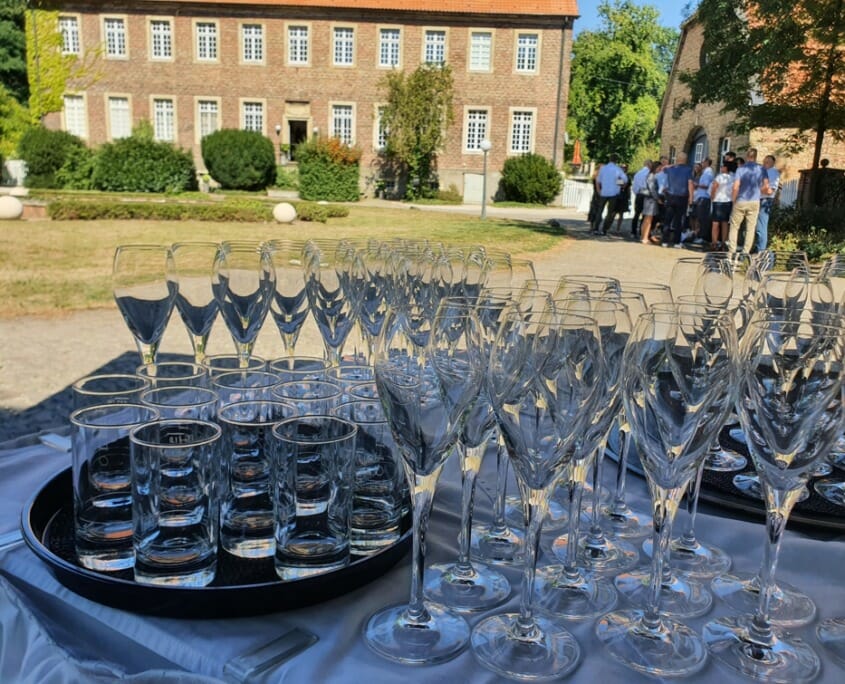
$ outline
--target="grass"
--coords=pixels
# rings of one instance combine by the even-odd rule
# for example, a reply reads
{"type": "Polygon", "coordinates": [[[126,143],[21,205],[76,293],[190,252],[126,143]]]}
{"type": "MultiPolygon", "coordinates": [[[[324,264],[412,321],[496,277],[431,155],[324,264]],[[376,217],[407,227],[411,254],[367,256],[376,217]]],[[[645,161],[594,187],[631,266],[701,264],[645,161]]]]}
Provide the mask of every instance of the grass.
{"type": "Polygon", "coordinates": [[[458,213],[432,212],[405,208],[385,209],[352,205],[349,217],[330,220],[327,224],[298,222],[292,225],[264,223],[236,223],[132,221],[0,221],[0,319],[26,315],[54,315],[64,312],[109,306],[112,302],[110,275],[114,249],[122,243],[171,243],[181,241],[263,240],[288,237],[298,239],[317,237],[336,239],[349,238],[357,240],[401,238],[428,239],[458,246],[480,244],[518,254],[532,255],[550,249],[563,238],[560,232],[543,225],[512,220],[489,219],[485,221],[458,213]]]}

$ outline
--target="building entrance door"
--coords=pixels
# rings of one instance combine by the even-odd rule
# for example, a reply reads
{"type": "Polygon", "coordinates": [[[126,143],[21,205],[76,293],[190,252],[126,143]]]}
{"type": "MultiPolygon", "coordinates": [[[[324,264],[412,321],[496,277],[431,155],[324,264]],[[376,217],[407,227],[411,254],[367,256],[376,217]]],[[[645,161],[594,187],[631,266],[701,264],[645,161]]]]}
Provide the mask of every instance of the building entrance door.
{"type": "Polygon", "coordinates": [[[307,139],[308,135],[308,122],[305,120],[289,120],[288,123],[289,131],[288,129],[290,144],[290,157],[292,161],[296,161],[295,150],[297,145],[307,139]]]}

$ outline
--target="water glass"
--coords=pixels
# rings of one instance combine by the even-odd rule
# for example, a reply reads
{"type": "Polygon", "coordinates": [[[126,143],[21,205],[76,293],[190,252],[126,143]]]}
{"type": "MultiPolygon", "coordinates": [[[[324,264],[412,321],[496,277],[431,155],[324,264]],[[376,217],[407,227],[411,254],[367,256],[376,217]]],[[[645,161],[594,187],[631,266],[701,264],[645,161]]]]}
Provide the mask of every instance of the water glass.
{"type": "Polygon", "coordinates": [[[295,409],[288,402],[253,400],[221,405],[217,419],[222,431],[219,483],[221,548],[234,555],[245,558],[272,557],[275,551],[273,505],[273,437],[271,431],[274,424],[297,415],[295,409]]]}
{"type": "Polygon", "coordinates": [[[354,476],[350,537],[352,552],[358,554],[371,553],[396,542],[401,534],[401,522],[407,489],[403,467],[382,406],[379,401],[375,400],[351,400],[340,405],[333,411],[333,415],[357,425],[358,431],[355,452],[354,476]]]}
{"type": "Polygon", "coordinates": [[[217,564],[217,514],[215,479],[218,470],[218,452],[221,429],[214,423],[198,420],[177,419],[157,421],[136,427],[131,432],[133,542],[135,554],[134,577],[138,583],[201,588],[214,580],[217,564]]]}
{"type": "Polygon", "coordinates": [[[98,571],[114,571],[130,568],[134,565],[130,452],[129,432],[134,427],[160,418],[156,409],[138,404],[107,404],[84,407],[73,412],[70,417],[71,425],[74,520],[74,536],[77,558],[83,567],[98,571]]]}
{"type": "Polygon", "coordinates": [[[375,381],[374,367],[370,365],[352,364],[341,363],[339,366],[334,366],[328,369],[326,373],[326,377],[327,381],[339,385],[346,398],[353,387],[359,384],[366,383],[370,383],[375,381]]]}
{"type": "Polygon", "coordinates": [[[73,410],[101,404],[137,403],[139,397],[142,392],[150,387],[150,382],[146,378],[128,374],[95,374],[81,378],[72,384],[73,410]]]}
{"type": "Polygon", "coordinates": [[[217,392],[206,388],[174,385],[170,386],[152,388],[142,392],[139,399],[143,405],[150,406],[158,410],[162,419],[185,419],[205,421],[215,421],[218,398],[217,392]]]}
{"type": "Polygon", "coordinates": [[[202,365],[194,363],[173,361],[174,362],[159,362],[152,364],[140,365],[136,370],[136,375],[147,379],[152,387],[162,387],[176,385],[185,386],[208,387],[209,383],[207,369],[202,365]]]}
{"type": "Polygon", "coordinates": [[[272,399],[272,390],[279,383],[276,375],[267,371],[240,370],[217,374],[212,379],[212,387],[218,395],[220,407],[237,402],[263,400],[272,399]]]}
{"type": "Polygon", "coordinates": [[[281,580],[291,580],[331,571],[348,564],[350,559],[350,526],[356,438],[359,429],[350,422],[331,416],[306,416],[283,421],[273,427],[275,475],[274,497],[275,519],[275,569],[281,580]]]}
{"type": "MultiPolygon", "coordinates": [[[[206,356],[203,361],[203,365],[207,370],[209,377],[212,378],[222,373],[241,369],[242,358],[236,354],[218,354],[206,356]]],[[[255,371],[262,371],[267,369],[267,363],[265,359],[255,355],[250,355],[246,361],[247,364],[244,370],[255,371]]]]}
{"type": "Polygon", "coordinates": [[[282,382],[273,389],[273,395],[277,398],[294,403],[299,415],[329,415],[333,409],[341,402],[342,390],[337,384],[324,381],[310,381],[282,382]]]}
{"type": "Polygon", "coordinates": [[[329,364],[323,357],[300,356],[290,356],[270,361],[268,369],[277,375],[280,382],[290,382],[302,380],[324,380],[329,364]]]}

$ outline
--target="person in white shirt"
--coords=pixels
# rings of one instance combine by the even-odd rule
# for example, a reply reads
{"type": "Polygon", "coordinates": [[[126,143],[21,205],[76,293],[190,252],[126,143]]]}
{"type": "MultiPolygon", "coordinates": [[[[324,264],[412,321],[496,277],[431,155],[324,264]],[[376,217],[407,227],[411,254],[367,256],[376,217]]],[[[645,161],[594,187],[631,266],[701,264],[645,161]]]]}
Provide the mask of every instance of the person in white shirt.
{"type": "Polygon", "coordinates": [[[602,167],[596,178],[596,185],[599,192],[599,202],[594,220],[592,232],[596,234],[606,235],[613,221],[616,200],[623,186],[629,181],[623,170],[617,165],[618,157],[615,153],[609,155],[609,162],[602,167]],[[607,215],[602,219],[605,208],[607,208],[607,215]]]}
{"type": "Polygon", "coordinates": [[[767,155],[763,161],[763,166],[767,175],[769,184],[768,193],[761,196],[760,203],[760,209],[758,215],[755,232],[755,248],[757,252],[766,249],[768,241],[768,225],[772,207],[780,184],[780,173],[775,167],[776,158],[772,155],[767,155]]]}
{"type": "Polygon", "coordinates": [[[728,161],[723,158],[719,172],[713,180],[710,187],[710,195],[712,208],[711,249],[715,251],[723,248],[728,238],[729,223],[732,207],[732,189],[734,181],[734,175],[730,171],[728,161]]]}
{"type": "Polygon", "coordinates": [[[631,185],[631,191],[634,196],[634,213],[631,222],[631,232],[632,238],[636,239],[638,235],[638,230],[641,216],[643,212],[643,204],[645,200],[649,195],[646,185],[647,178],[653,167],[651,160],[645,160],[642,168],[634,174],[631,185]]]}
{"type": "Polygon", "coordinates": [[[695,217],[697,221],[697,231],[693,242],[700,245],[708,241],[711,224],[711,205],[710,188],[714,178],[711,158],[705,158],[702,162],[702,170],[698,178],[694,179],[694,197],[695,217]]]}

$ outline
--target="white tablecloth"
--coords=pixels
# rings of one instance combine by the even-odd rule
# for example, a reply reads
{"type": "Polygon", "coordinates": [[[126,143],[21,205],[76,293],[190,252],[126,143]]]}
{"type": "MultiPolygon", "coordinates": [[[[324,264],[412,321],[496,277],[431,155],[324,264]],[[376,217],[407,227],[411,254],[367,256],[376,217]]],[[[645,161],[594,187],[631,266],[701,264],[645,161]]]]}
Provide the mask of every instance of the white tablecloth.
{"type": "MultiPolygon", "coordinates": [[[[281,682],[493,682],[498,678],[477,664],[469,650],[450,662],[438,666],[414,668],[394,665],[372,654],[362,641],[361,629],[370,614],[387,604],[407,601],[410,555],[388,573],[349,595],[303,609],[250,618],[218,620],[180,620],[141,616],[103,606],[71,593],[54,579],[46,567],[23,543],[0,552],[0,573],[14,576],[22,592],[0,576],[0,682],[31,682],[40,684],[87,681],[152,681],[202,682],[222,680],[226,661],[266,642],[297,624],[318,635],[318,643],[268,674],[264,681],[281,682]],[[55,643],[27,606],[27,586],[40,588],[50,595],[49,616],[58,622],[72,619],[76,607],[92,617],[76,634],[89,648],[69,654],[55,643]],[[183,669],[147,671],[143,656],[115,646],[110,637],[114,629],[183,669]],[[90,662],[92,653],[100,662],[90,662]]],[[[819,606],[819,619],[845,614],[845,535],[812,536],[790,529],[785,538],[777,577],[808,592],[819,606]]],[[[38,445],[0,451],[0,534],[16,529],[23,504],[50,476],[69,465],[69,455],[38,445]]],[[[764,529],[760,523],[732,519],[729,512],[703,507],[699,514],[699,538],[721,545],[732,555],[736,570],[755,572],[761,561],[764,529]]],[[[431,520],[428,553],[429,561],[451,560],[456,555],[460,489],[458,465],[450,461],[443,472],[431,520]]],[[[578,682],[648,681],[607,658],[594,636],[592,621],[570,624],[582,648],[582,663],[567,681],[578,682]]],[[[487,458],[479,481],[476,514],[480,520],[490,517],[490,495],[495,486],[494,458],[487,458]]],[[[818,650],[824,661],[820,682],[845,682],[845,669],[833,662],[815,641],[815,624],[797,631],[818,650]]],[[[695,682],[731,682],[740,680],[710,661],[702,672],[688,680],[695,682]]],[[[635,475],[630,476],[630,494],[633,505],[647,508],[645,484],[635,475]]],[[[731,612],[716,600],[710,615],[688,622],[698,630],[710,618],[731,612]]],[[[520,572],[508,572],[515,590],[506,608],[517,611],[520,572]]],[[[469,616],[472,625],[486,614],[469,616]]],[[[681,512],[676,523],[683,525],[686,516],[681,512]]]]}

